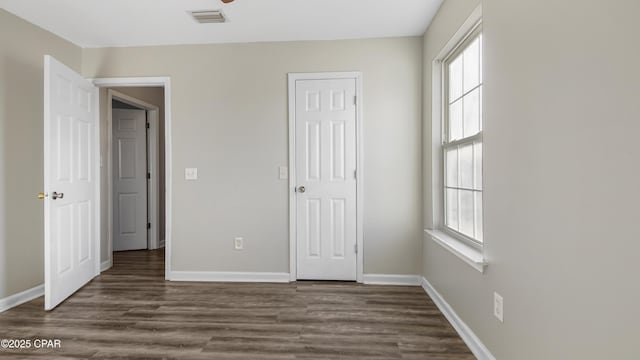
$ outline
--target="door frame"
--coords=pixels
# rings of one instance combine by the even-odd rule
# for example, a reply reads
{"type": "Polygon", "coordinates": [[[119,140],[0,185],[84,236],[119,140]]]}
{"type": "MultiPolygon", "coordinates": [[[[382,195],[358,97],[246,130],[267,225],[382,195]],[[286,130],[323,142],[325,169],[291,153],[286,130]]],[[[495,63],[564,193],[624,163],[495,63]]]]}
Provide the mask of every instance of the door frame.
{"type": "MultiPolygon", "coordinates": [[[[97,88],[120,87],[164,87],[164,95],[165,155],[165,275],[165,279],[170,280],[171,269],[172,239],[172,206],[172,185],[171,180],[172,176],[171,157],[172,152],[171,143],[171,81],[170,77],[125,77],[121,78],[98,78],[90,79],[97,88]]],[[[109,206],[108,221],[108,227],[109,261],[108,267],[112,266],[112,252],[113,236],[112,232],[113,222],[111,209],[112,205],[112,165],[111,156],[112,144],[111,99],[116,91],[109,89],[108,94],[109,103],[107,107],[107,123],[108,130],[107,136],[108,142],[107,159],[108,202],[109,206]]],[[[118,93],[116,98],[130,101],[131,97],[118,93]]],[[[156,216],[156,234],[158,234],[158,222],[156,216]]],[[[157,158],[154,162],[150,159],[151,164],[155,162],[157,167],[157,158]]],[[[155,188],[158,193],[158,185],[156,184],[155,188]]],[[[157,208],[153,213],[157,216],[157,208]]],[[[156,133],[155,139],[159,140],[156,133]]],[[[154,130],[157,131],[158,127],[157,125],[154,130]]],[[[156,176],[156,181],[160,178],[156,176]]],[[[155,144],[156,150],[158,144],[155,144]]],[[[153,232],[154,226],[151,227],[153,232]]]]}
{"type": "Polygon", "coordinates": [[[363,128],[362,73],[358,71],[348,72],[325,72],[303,73],[288,73],[288,96],[289,142],[288,146],[289,162],[289,219],[290,281],[297,281],[297,200],[295,190],[297,185],[296,172],[295,140],[296,136],[296,118],[295,114],[296,102],[296,80],[318,80],[351,79],[356,80],[356,242],[358,250],[356,256],[357,267],[356,279],[357,283],[363,283],[364,247],[363,204],[364,204],[363,171],[364,156],[363,151],[363,128]]]}
{"type": "Polygon", "coordinates": [[[106,182],[107,184],[108,238],[109,260],[112,264],[113,240],[113,177],[113,111],[113,98],[126,104],[138,107],[145,110],[148,115],[146,118],[150,125],[146,145],[148,153],[147,162],[148,171],[151,175],[147,187],[147,220],[152,224],[147,234],[147,249],[156,249],[160,247],[159,230],[159,206],[158,202],[159,198],[159,160],[158,155],[159,147],[159,107],[109,88],[107,92],[107,176],[106,182]]]}

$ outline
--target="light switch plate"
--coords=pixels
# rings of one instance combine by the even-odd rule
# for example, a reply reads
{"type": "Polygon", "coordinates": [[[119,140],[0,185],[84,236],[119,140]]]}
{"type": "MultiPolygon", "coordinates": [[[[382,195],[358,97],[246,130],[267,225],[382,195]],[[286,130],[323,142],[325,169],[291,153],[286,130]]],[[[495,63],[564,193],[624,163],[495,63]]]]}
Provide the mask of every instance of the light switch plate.
{"type": "Polygon", "coordinates": [[[198,169],[196,168],[185,168],[185,180],[197,180],[198,178],[198,169]]]}
{"type": "Polygon", "coordinates": [[[280,166],[279,169],[279,179],[288,179],[288,167],[286,166],[280,166]]]}

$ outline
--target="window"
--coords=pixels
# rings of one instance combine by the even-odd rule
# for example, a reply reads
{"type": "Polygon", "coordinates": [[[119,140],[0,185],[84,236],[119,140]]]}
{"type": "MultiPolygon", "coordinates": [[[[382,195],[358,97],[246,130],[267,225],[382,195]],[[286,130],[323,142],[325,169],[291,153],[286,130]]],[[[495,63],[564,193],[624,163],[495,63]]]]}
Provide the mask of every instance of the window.
{"type": "Polygon", "coordinates": [[[431,132],[432,136],[431,151],[431,205],[432,223],[426,222],[425,234],[438,244],[483,274],[487,263],[484,257],[483,214],[483,130],[482,107],[483,82],[482,65],[482,6],[478,5],[433,60],[432,65],[431,109],[432,113],[431,132]]]}
{"type": "Polygon", "coordinates": [[[443,78],[442,97],[443,101],[442,146],[441,150],[443,169],[442,230],[474,247],[481,247],[483,240],[482,141],[482,32],[479,23],[443,60],[443,78]]]}

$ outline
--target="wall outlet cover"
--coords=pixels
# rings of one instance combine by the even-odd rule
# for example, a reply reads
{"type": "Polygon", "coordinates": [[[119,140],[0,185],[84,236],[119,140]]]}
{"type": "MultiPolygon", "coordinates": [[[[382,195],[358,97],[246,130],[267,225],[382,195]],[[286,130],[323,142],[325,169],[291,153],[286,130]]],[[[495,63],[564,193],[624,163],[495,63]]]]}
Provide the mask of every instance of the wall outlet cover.
{"type": "Polygon", "coordinates": [[[243,248],[243,238],[241,237],[238,237],[234,238],[234,249],[237,250],[242,250],[243,248]]]}
{"type": "Polygon", "coordinates": [[[198,178],[198,169],[196,168],[185,168],[185,180],[197,180],[198,178]]]}

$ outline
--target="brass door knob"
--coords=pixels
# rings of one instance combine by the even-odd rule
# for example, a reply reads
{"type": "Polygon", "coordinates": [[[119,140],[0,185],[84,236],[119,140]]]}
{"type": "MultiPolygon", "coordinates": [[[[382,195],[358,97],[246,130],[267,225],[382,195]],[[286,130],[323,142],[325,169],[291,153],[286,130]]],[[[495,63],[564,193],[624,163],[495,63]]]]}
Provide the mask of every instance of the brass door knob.
{"type": "Polygon", "coordinates": [[[37,196],[39,200],[40,198],[41,200],[46,198],[47,196],[48,195],[42,192],[40,194],[39,192],[37,196]]]}

